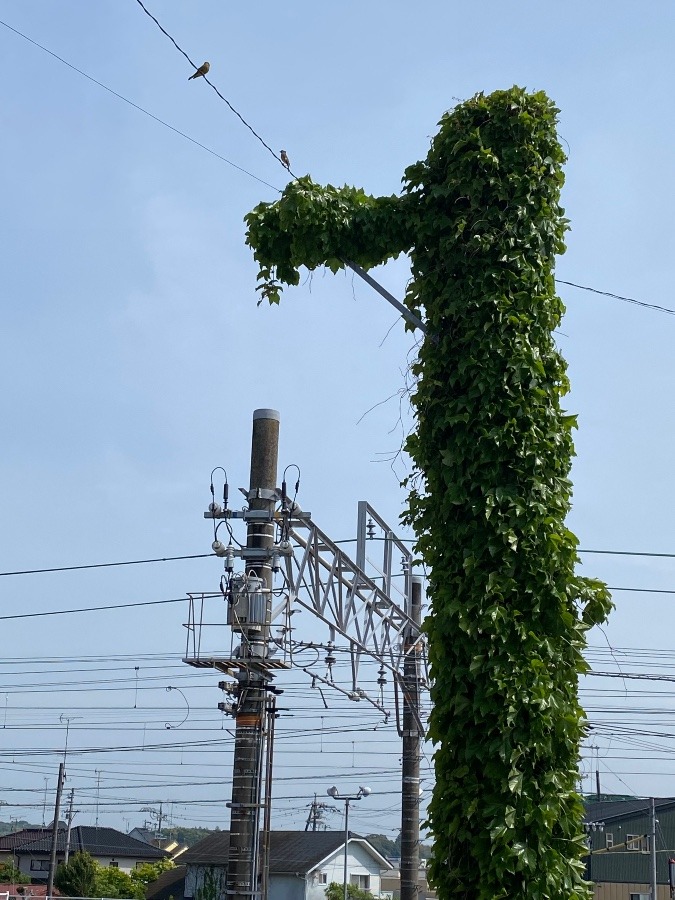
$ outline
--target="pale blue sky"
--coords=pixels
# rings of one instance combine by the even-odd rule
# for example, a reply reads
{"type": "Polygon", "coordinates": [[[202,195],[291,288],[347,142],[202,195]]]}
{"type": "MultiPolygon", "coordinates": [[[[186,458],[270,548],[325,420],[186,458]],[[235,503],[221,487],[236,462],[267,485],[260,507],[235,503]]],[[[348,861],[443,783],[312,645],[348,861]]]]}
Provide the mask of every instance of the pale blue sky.
{"type": "MultiPolygon", "coordinates": [[[[2,571],[206,552],[212,539],[202,518],[212,466],[224,464],[234,487],[246,483],[253,408],[278,407],[282,416],[281,461],[302,467],[301,503],[333,538],[353,537],[358,499],[367,499],[393,523],[405,504],[397,476],[380,456],[400,446],[398,398],[412,338],[396,325],[393,310],[352,277],[322,275],[285,294],[280,308],[256,307],[254,263],[244,241],[243,215],[275,192],[179,137],[0,25],[0,77],[5,91],[0,116],[3,204],[1,254],[3,323],[2,571]]],[[[557,273],[563,279],[672,307],[672,125],[674,9],[670,3],[518,3],[374,2],[234,4],[149,0],[149,7],[195,60],[211,62],[210,77],[274,149],[287,148],[294,171],[324,182],[359,184],[374,193],[396,193],[405,167],[425,154],[440,115],[462,97],[515,84],[547,91],[561,109],[560,133],[570,152],[563,201],[573,227],[557,273]]],[[[673,552],[672,405],[675,318],[563,286],[568,312],[558,337],[574,387],[567,406],[579,415],[572,526],[585,548],[673,552]]],[[[44,777],[54,783],[57,756],[27,757],[25,750],[63,746],[59,715],[74,716],[69,742],[73,750],[141,741],[137,733],[91,730],[107,714],[75,706],[133,705],[134,692],[25,694],[14,691],[57,681],[156,674],[134,654],[182,654],[185,609],[179,604],[138,610],[1,622],[5,659],[124,655],[108,674],[52,674],[76,665],[4,665],[0,671],[0,749],[0,801],[36,804],[37,810],[11,805],[2,814],[40,820],[44,777]]],[[[203,82],[187,80],[192,70],[134,0],[2,0],[0,19],[121,94],[269,183],[283,188],[285,172],[203,82]]],[[[215,560],[0,579],[2,614],[169,598],[216,588],[221,569],[215,560]]],[[[397,741],[390,731],[341,737],[339,754],[315,769],[317,747],[300,737],[284,758],[278,794],[301,798],[278,803],[286,827],[303,823],[304,804],[331,784],[352,788],[367,770],[375,793],[354,815],[355,829],[396,829],[396,787],[397,741]]],[[[129,753],[73,756],[69,785],[82,797],[82,825],[92,820],[96,771],[119,807],[98,805],[103,824],[140,824],[139,806],[161,799],[214,797],[213,788],[180,787],[188,761],[188,751],[165,764],[129,753]],[[158,788],[131,790],[121,771],[153,774],[158,788]]],[[[613,648],[672,648],[673,597],[621,592],[606,635],[613,648]]],[[[622,742],[616,735],[599,739],[606,790],[675,795],[675,770],[669,762],[614,758],[622,742]]],[[[617,586],[675,589],[674,560],[584,556],[584,570],[617,586]]],[[[164,689],[186,670],[157,670],[153,740],[167,741],[165,723],[180,715],[181,701],[164,689]]],[[[215,680],[202,678],[189,694],[208,728],[220,728],[215,680]]],[[[228,825],[225,807],[175,804],[176,821],[228,825]]],[[[404,295],[407,270],[403,259],[376,275],[398,296],[404,295]]],[[[654,704],[627,694],[626,698],[589,697],[588,706],[654,704]]],[[[301,677],[294,675],[289,707],[309,702],[301,677]]],[[[325,719],[369,718],[337,703],[325,719]]],[[[219,757],[223,799],[229,795],[226,755],[219,757]]],[[[644,672],[667,672],[665,660],[645,662],[644,672]]],[[[121,711],[116,720],[143,724],[141,716],[121,711]]],[[[193,773],[210,764],[192,750],[193,773]]],[[[597,659],[596,669],[618,671],[615,661],[597,659]]],[[[628,655],[620,668],[637,672],[638,661],[628,655]]],[[[589,688],[625,686],[595,678],[589,688]]],[[[298,716],[284,727],[310,727],[298,716]]],[[[616,710],[604,718],[626,725],[616,710]]],[[[184,730],[188,741],[209,736],[184,730]]],[[[600,633],[590,643],[607,647],[600,633]]]]}

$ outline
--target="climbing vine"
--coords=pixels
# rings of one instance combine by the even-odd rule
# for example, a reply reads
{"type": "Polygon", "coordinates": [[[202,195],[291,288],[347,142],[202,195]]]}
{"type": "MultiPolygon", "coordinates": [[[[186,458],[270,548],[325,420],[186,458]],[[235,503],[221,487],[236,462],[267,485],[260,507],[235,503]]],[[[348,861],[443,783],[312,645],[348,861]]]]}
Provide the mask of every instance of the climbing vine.
{"type": "Polygon", "coordinates": [[[277,204],[261,204],[247,216],[248,237],[260,266],[262,296],[277,303],[282,284],[298,284],[300,266],[340,268],[346,258],[369,268],[401,252],[410,252],[413,276],[405,302],[426,321],[427,333],[413,368],[416,428],[405,444],[414,465],[405,518],[417,534],[417,551],[428,568],[431,611],[425,623],[433,681],[429,737],[433,741],[436,781],[428,819],[434,840],[430,874],[440,897],[476,900],[585,900],[591,895],[583,878],[582,806],[575,789],[579,747],[586,722],[577,698],[578,675],[586,669],[582,654],[587,629],[605,618],[612,604],[604,584],[575,574],[577,540],[564,524],[571,502],[570,472],[575,418],[560,407],[568,386],[565,364],[552,337],[565,309],[556,294],[552,268],[567,226],[559,201],[564,155],[556,136],[557,111],[546,95],[515,88],[469,99],[444,116],[425,160],[406,169],[402,197],[373,198],[354,188],[319,187],[306,177],[290,184],[277,204]]]}

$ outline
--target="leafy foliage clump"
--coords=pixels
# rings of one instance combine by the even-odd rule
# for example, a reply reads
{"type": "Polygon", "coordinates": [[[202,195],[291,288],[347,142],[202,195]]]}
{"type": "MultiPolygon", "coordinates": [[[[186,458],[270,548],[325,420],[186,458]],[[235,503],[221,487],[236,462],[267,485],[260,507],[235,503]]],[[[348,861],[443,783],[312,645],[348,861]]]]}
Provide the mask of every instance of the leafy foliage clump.
{"type": "MultiPolygon", "coordinates": [[[[350,882],[347,886],[347,892],[348,900],[375,900],[375,896],[370,891],[360,888],[350,882]]],[[[325,890],[326,900],[343,900],[344,896],[344,885],[336,882],[331,882],[325,890]]]]}
{"type": "Polygon", "coordinates": [[[0,862],[0,883],[5,884],[30,884],[31,878],[25,875],[11,862],[0,862]]]}
{"type": "Polygon", "coordinates": [[[304,178],[290,185],[275,205],[260,205],[247,217],[249,239],[261,268],[263,296],[277,303],[281,283],[298,284],[300,265],[338,267],[349,258],[368,268],[399,252],[410,251],[413,277],[405,301],[426,323],[427,333],[413,368],[416,428],[405,443],[414,465],[406,520],[417,532],[417,551],[428,567],[431,610],[426,622],[433,684],[429,736],[435,744],[436,783],[427,821],[434,837],[430,876],[442,900],[457,896],[474,900],[586,900],[591,895],[583,877],[582,803],[575,789],[579,746],[586,722],[576,694],[586,630],[606,617],[612,604],[604,584],[577,576],[577,540],[564,523],[571,504],[570,473],[575,419],[560,407],[568,388],[565,364],[552,337],[565,309],[555,293],[553,268],[567,225],[559,203],[564,155],[556,135],[557,110],[545,94],[515,88],[469,99],[444,116],[425,160],[407,168],[403,197],[375,199],[351,188],[321,188],[304,178]]]}
{"type": "Polygon", "coordinates": [[[113,900],[143,900],[148,885],[154,881],[165,871],[176,866],[169,858],[161,859],[154,863],[145,863],[128,873],[116,866],[102,866],[86,850],[73,854],[67,864],[60,864],[56,870],[55,883],[63,895],[74,897],[104,897],[113,900]]]}

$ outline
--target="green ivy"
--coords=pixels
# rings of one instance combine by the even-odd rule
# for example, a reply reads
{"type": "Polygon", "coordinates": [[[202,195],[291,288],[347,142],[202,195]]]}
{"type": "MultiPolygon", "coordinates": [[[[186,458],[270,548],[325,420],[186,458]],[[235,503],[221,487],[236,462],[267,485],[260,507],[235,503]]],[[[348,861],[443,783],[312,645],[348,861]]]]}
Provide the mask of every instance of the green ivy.
{"type": "Polygon", "coordinates": [[[417,552],[428,568],[431,612],[426,621],[433,684],[429,736],[434,743],[436,782],[427,820],[434,839],[430,876],[442,900],[453,897],[475,900],[586,900],[591,896],[583,875],[582,804],[575,789],[579,748],[586,722],[576,694],[586,630],[606,617],[612,605],[605,585],[576,575],[577,539],[564,525],[571,501],[570,471],[575,417],[564,412],[559,401],[568,392],[567,368],[552,339],[565,308],[555,292],[553,268],[567,225],[559,201],[565,158],[556,135],[557,110],[545,94],[515,88],[469,99],[443,117],[426,159],[406,169],[403,197],[373,198],[354,188],[317,187],[308,177],[289,184],[277,204],[261,204],[247,216],[248,240],[259,263],[262,296],[277,303],[282,284],[298,284],[300,266],[339,269],[348,258],[368,269],[401,252],[410,252],[413,276],[405,303],[426,321],[427,334],[413,368],[416,428],[405,444],[414,464],[405,519],[417,533],[417,552]]]}

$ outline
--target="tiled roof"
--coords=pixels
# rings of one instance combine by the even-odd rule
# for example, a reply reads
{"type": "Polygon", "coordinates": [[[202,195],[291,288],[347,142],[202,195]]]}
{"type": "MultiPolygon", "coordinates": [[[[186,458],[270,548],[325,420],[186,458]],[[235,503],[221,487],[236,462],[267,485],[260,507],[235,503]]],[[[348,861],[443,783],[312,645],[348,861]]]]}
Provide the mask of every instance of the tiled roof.
{"type": "Polygon", "coordinates": [[[4,835],[0,837],[0,850],[12,850],[17,846],[26,842],[36,840],[48,834],[51,835],[51,829],[43,828],[26,828],[19,831],[4,835]]]}
{"type": "MultiPolygon", "coordinates": [[[[70,852],[86,851],[95,856],[130,857],[136,859],[158,860],[167,856],[166,852],[112,828],[91,826],[78,826],[71,829],[70,852]]],[[[51,851],[52,836],[42,833],[37,840],[29,840],[15,846],[14,852],[18,855],[42,855],[51,851]]],[[[60,829],[57,838],[57,853],[63,853],[65,847],[66,831],[60,829]]]]}
{"type": "Polygon", "coordinates": [[[171,896],[175,898],[183,896],[186,867],[183,865],[165,871],[153,882],[146,886],[146,896],[147,900],[160,900],[171,896]]]}
{"type": "MultiPolygon", "coordinates": [[[[272,831],[270,837],[270,874],[291,874],[310,871],[324,859],[341,848],[344,843],[344,832],[272,831]]],[[[219,831],[208,836],[181,855],[181,863],[187,865],[223,865],[227,862],[229,850],[229,831],[219,831]]],[[[349,831],[350,838],[362,841],[376,859],[383,859],[364,837],[349,831]]]]}
{"type": "MultiPolygon", "coordinates": [[[[585,808],[584,821],[589,823],[602,821],[606,822],[619,818],[650,814],[651,804],[651,799],[637,799],[633,800],[601,801],[585,801],[585,808]]],[[[675,798],[656,798],[655,803],[656,811],[675,805],[675,798]]]]}

